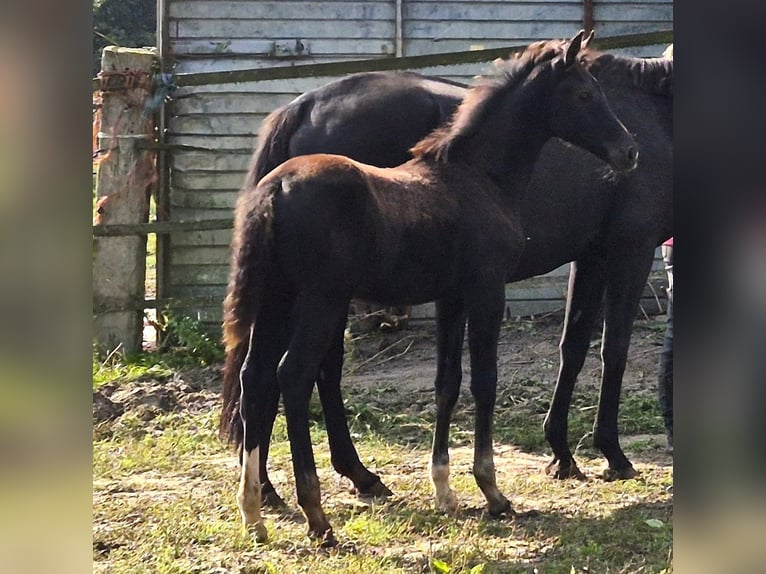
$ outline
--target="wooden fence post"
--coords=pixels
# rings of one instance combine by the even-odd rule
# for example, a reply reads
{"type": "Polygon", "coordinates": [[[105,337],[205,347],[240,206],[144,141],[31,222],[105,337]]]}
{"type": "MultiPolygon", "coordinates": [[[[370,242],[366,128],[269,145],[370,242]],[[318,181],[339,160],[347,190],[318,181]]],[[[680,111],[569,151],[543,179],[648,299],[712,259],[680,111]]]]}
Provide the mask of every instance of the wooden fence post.
{"type": "MultiPolygon", "coordinates": [[[[151,93],[152,67],[156,59],[155,50],[123,48],[108,46],[102,51],[100,127],[97,134],[100,157],[96,182],[97,208],[95,224],[138,224],[148,221],[148,188],[155,179],[154,154],[142,146],[154,138],[151,114],[145,111],[145,104],[151,93]]],[[[141,352],[143,324],[143,310],[136,310],[136,302],[145,300],[146,235],[118,237],[93,237],[93,266],[94,340],[100,349],[110,351],[118,347],[126,354],[141,352]],[[128,311],[115,310],[124,306],[128,311]]]]}

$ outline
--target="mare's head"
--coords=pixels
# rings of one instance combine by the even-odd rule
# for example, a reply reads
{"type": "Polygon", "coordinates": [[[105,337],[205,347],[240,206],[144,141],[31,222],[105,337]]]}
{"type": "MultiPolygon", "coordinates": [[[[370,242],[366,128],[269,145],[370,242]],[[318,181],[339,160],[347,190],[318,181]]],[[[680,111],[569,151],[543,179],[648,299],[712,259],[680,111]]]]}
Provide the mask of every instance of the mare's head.
{"type": "MultiPolygon", "coordinates": [[[[598,82],[585,67],[581,51],[592,39],[593,33],[583,40],[584,31],[580,31],[571,41],[558,44],[549,42],[542,45],[541,49],[554,50],[555,55],[550,61],[552,87],[549,98],[548,117],[549,126],[555,136],[587,150],[609,164],[617,171],[628,171],[636,168],[638,155],[636,142],[619,119],[614,114],[598,82]]],[[[534,50],[537,46],[533,45],[527,50],[534,50]]]]}

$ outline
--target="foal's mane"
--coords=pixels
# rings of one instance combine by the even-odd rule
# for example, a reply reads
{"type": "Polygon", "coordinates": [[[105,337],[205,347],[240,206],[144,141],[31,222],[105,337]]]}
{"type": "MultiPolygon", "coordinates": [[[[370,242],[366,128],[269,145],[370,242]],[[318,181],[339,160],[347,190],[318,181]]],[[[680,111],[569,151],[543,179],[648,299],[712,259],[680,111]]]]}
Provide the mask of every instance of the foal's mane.
{"type": "Polygon", "coordinates": [[[537,65],[553,59],[564,52],[568,42],[564,40],[537,41],[530,45],[522,52],[514,54],[507,60],[499,60],[494,61],[495,71],[489,75],[479,77],[446,125],[435,130],[415,145],[410,151],[415,158],[427,158],[446,162],[450,150],[455,148],[457,143],[474,134],[487,112],[493,108],[508,91],[519,85],[528,78],[537,65]]]}
{"type": "Polygon", "coordinates": [[[662,57],[658,58],[637,58],[599,52],[593,49],[584,49],[577,55],[581,62],[600,83],[607,80],[618,85],[632,86],[646,92],[658,95],[672,97],[673,77],[673,60],[662,57]]]}

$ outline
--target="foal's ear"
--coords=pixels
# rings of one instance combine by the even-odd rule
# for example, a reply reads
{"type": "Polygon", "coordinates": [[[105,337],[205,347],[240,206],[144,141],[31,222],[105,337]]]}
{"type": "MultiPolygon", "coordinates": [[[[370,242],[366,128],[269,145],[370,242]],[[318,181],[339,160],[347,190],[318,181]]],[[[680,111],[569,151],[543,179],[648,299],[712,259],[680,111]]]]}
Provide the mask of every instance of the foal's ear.
{"type": "Polygon", "coordinates": [[[582,50],[588,48],[590,44],[594,38],[595,34],[595,30],[591,30],[590,34],[582,40],[581,49],[582,50]]]}
{"type": "Polygon", "coordinates": [[[569,44],[567,48],[564,60],[566,65],[569,66],[573,64],[576,60],[576,57],[581,48],[584,34],[584,30],[580,30],[572,39],[569,44]]]}

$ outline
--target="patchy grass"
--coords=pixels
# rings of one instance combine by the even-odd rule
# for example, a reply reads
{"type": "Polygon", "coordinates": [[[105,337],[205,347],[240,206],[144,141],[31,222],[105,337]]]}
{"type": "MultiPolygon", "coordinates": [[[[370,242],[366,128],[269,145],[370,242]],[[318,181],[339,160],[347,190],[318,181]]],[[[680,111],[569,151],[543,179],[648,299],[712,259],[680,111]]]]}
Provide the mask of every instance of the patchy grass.
{"type": "MultiPolygon", "coordinates": [[[[233,452],[217,438],[218,395],[214,384],[194,384],[199,372],[175,367],[177,358],[149,355],[131,363],[94,361],[94,389],[121,389],[125,396],[146,398],[146,394],[129,393],[152,378],[159,389],[178,393],[153,411],[127,407],[119,417],[94,424],[93,565],[98,573],[351,573],[368,572],[481,573],[672,573],[672,467],[656,435],[663,430],[652,389],[633,390],[623,398],[619,421],[624,445],[640,474],[635,480],[609,483],[597,478],[605,462],[589,445],[598,389],[578,386],[570,418],[570,442],[588,482],[550,480],[542,471],[550,456],[541,429],[550,398],[549,371],[541,364],[541,376],[507,374],[498,395],[495,418],[497,482],[518,513],[513,519],[491,519],[484,511],[484,500],[472,477],[473,407],[465,388],[456,409],[451,434],[451,484],[461,503],[454,516],[435,511],[427,472],[434,412],[431,390],[404,390],[395,384],[362,385],[350,374],[343,385],[349,424],[362,460],[396,493],[387,501],[362,501],[348,491],[349,484],[332,470],[321,411],[315,398],[311,406],[311,430],[325,509],[341,544],[336,549],[320,550],[306,535],[306,526],[295,502],[290,454],[283,415],[277,417],[270,457],[270,478],[292,509],[285,512],[265,512],[270,541],[256,547],[241,529],[235,496],[239,473],[233,452]]],[[[397,369],[397,361],[389,361],[384,369],[397,369]]]]}

